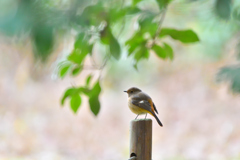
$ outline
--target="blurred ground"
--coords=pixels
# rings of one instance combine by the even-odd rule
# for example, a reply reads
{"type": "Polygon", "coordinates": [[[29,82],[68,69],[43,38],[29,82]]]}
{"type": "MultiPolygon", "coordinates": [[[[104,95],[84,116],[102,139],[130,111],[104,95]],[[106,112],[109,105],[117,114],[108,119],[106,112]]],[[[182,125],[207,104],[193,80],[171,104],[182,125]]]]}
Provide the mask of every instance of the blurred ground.
{"type": "Polygon", "coordinates": [[[216,84],[214,78],[219,67],[226,63],[226,59],[213,62],[191,59],[189,54],[176,54],[175,60],[171,62],[164,62],[151,55],[150,63],[146,62],[139,66],[144,76],[140,76],[131,66],[130,62],[125,59],[107,67],[103,77],[101,100],[102,107],[98,117],[94,117],[85,101],[76,116],[70,111],[68,101],[63,109],[60,105],[60,99],[65,89],[70,86],[72,82],[76,84],[81,84],[82,80],[81,76],[73,80],[69,78],[62,80],[52,80],[51,78],[54,67],[48,65],[42,70],[35,68],[30,53],[26,53],[26,48],[16,50],[10,42],[1,40],[0,69],[0,150],[0,160],[16,159],[58,160],[98,160],[129,159],[129,122],[136,117],[127,107],[127,96],[122,91],[132,86],[139,87],[152,96],[159,112],[159,117],[165,126],[161,129],[153,118],[153,160],[202,160],[206,159],[213,160],[240,160],[240,123],[239,96],[230,94],[226,85],[216,84]],[[119,77],[123,80],[118,81],[119,77]]]}

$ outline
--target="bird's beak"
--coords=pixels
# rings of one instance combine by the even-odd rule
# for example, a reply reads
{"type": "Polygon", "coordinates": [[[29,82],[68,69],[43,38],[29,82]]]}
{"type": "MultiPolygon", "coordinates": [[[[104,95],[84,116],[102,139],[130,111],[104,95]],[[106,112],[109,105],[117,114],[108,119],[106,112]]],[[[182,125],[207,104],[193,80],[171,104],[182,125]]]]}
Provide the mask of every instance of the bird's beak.
{"type": "Polygon", "coordinates": [[[126,92],[128,91],[123,91],[126,92]]]}

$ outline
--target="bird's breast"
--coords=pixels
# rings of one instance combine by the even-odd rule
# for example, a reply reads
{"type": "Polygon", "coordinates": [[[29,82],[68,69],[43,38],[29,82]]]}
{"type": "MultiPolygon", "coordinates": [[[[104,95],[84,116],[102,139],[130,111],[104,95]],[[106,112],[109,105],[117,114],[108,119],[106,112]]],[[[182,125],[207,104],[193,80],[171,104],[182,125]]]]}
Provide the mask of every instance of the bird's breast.
{"type": "Polygon", "coordinates": [[[131,98],[128,98],[128,106],[133,113],[138,114],[142,114],[149,113],[147,111],[133,104],[132,103],[131,98]]]}

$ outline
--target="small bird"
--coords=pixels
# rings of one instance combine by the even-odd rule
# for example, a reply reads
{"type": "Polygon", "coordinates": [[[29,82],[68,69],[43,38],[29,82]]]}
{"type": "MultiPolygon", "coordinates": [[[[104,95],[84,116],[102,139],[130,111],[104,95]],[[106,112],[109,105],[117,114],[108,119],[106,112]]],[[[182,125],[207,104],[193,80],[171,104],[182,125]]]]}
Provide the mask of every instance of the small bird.
{"type": "Polygon", "coordinates": [[[151,114],[156,119],[158,123],[161,127],[163,126],[161,122],[156,115],[155,112],[158,114],[158,112],[155,105],[152,100],[150,96],[143,92],[138,88],[134,87],[132,87],[125,91],[124,92],[128,93],[128,105],[130,109],[133,113],[137,114],[137,117],[135,119],[141,114],[146,114],[145,118],[146,120],[147,113],[151,114]]]}

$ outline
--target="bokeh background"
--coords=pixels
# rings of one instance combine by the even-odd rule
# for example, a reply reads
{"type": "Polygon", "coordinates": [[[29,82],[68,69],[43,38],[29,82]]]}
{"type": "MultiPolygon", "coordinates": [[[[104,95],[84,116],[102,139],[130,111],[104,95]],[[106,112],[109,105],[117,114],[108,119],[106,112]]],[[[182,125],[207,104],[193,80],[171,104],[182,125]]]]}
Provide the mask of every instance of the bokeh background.
{"type": "MultiPolygon", "coordinates": [[[[123,54],[119,61],[112,59],[102,71],[85,70],[77,77],[68,76],[63,79],[57,78],[57,63],[70,52],[74,41],[73,36],[61,37],[58,45],[45,63],[36,60],[34,55],[31,41],[27,35],[9,37],[5,32],[1,32],[0,37],[0,159],[23,160],[37,159],[42,160],[116,160],[129,158],[129,133],[130,121],[136,117],[127,107],[127,96],[123,91],[133,86],[139,87],[151,96],[159,112],[158,116],[165,127],[160,128],[153,118],[153,146],[152,159],[157,160],[240,160],[240,154],[240,103],[238,94],[233,94],[229,88],[229,83],[216,83],[216,75],[221,67],[237,64],[239,36],[239,23],[236,19],[227,20],[216,15],[214,11],[215,1],[192,1],[174,0],[169,7],[163,26],[180,29],[189,28],[195,31],[201,39],[199,43],[184,45],[179,42],[173,44],[171,39],[167,39],[173,48],[175,56],[173,61],[161,60],[152,53],[149,60],[140,62],[137,71],[133,68],[133,60],[123,54]],[[83,97],[83,104],[75,115],[70,108],[67,100],[63,108],[60,104],[60,100],[67,87],[84,84],[86,75],[93,73],[95,80],[101,73],[101,80],[102,92],[100,97],[101,109],[96,118],[90,110],[87,101],[83,97]]],[[[5,12],[0,12],[3,18],[5,12]]]]}

